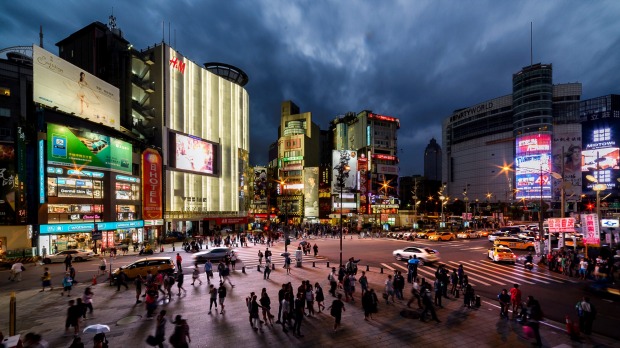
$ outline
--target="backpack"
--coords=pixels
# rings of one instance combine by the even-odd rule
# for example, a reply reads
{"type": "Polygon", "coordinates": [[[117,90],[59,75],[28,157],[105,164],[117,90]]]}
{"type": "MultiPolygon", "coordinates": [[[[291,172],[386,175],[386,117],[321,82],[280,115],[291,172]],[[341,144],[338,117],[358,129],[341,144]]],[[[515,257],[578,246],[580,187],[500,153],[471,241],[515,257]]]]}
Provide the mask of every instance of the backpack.
{"type": "Polygon", "coordinates": [[[174,276],[170,275],[169,277],[168,275],[168,280],[169,286],[171,286],[175,284],[175,280],[174,276]]]}

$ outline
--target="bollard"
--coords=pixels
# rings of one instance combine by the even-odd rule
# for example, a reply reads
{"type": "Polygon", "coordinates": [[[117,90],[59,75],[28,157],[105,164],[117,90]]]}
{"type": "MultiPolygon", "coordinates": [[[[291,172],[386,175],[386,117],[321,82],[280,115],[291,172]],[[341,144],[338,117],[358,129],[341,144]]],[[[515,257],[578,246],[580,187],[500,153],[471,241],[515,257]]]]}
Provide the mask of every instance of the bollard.
{"type": "Polygon", "coordinates": [[[9,325],[9,336],[14,336],[16,333],[16,299],[15,292],[11,292],[10,298],[10,302],[9,325]]]}
{"type": "Polygon", "coordinates": [[[366,271],[369,272],[369,265],[366,266],[366,271]]]}
{"type": "Polygon", "coordinates": [[[328,260],[327,262],[327,268],[331,267],[330,266],[330,264],[328,260]]]}
{"type": "Polygon", "coordinates": [[[272,270],[274,270],[275,272],[276,266],[275,268],[275,263],[272,263],[272,270]]]}
{"type": "Polygon", "coordinates": [[[315,268],[316,266],[315,265],[315,261],[312,262],[312,267],[315,268]]]}
{"type": "Polygon", "coordinates": [[[246,272],[245,266],[242,266],[242,273],[245,274],[246,272]]]}
{"type": "Polygon", "coordinates": [[[380,268],[380,273],[383,274],[384,272],[383,271],[383,267],[380,268]]]}

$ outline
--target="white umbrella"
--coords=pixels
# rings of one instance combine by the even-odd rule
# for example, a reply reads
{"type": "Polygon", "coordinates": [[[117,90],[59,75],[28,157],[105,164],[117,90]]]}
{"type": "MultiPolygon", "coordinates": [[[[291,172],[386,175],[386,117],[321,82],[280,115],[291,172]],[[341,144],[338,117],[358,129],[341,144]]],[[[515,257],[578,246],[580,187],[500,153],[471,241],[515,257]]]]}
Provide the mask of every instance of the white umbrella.
{"type": "Polygon", "coordinates": [[[83,331],[85,333],[101,333],[110,332],[110,330],[109,326],[101,324],[93,324],[95,325],[90,325],[86,327],[83,331]]]}

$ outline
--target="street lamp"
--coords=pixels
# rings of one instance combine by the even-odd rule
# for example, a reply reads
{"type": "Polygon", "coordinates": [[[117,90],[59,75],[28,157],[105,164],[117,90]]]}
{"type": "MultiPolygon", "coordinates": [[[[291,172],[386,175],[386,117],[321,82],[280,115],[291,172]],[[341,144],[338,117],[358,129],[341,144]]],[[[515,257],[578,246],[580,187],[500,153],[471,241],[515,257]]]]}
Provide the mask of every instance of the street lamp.
{"type": "MultiPolygon", "coordinates": [[[[285,219],[283,229],[284,235],[285,249],[285,253],[289,252],[288,251],[289,238],[288,233],[288,201],[284,199],[284,195],[282,194],[283,197],[281,201],[284,207],[285,211],[285,219]]],[[[281,192],[284,193],[285,181],[283,178],[279,183],[283,186],[281,192]]]]}
{"type": "Polygon", "coordinates": [[[350,166],[348,164],[350,157],[347,151],[341,151],[340,161],[339,164],[334,167],[334,171],[337,173],[336,178],[336,187],[339,188],[340,194],[340,231],[339,235],[340,241],[339,259],[341,267],[343,265],[342,261],[343,239],[343,193],[347,178],[349,177],[350,166]]]}

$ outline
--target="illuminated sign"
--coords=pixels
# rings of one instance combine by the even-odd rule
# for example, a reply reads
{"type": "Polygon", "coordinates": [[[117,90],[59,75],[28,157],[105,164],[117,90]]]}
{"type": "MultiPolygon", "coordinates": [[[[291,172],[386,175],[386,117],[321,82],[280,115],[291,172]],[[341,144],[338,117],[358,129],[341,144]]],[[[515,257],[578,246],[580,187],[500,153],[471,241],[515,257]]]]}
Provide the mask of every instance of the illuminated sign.
{"type": "Polygon", "coordinates": [[[171,131],[169,134],[169,144],[172,144],[170,151],[171,166],[178,170],[187,171],[199,174],[213,174],[217,171],[215,169],[216,157],[216,145],[198,137],[171,131]]]}
{"type": "Polygon", "coordinates": [[[548,224],[549,232],[555,233],[562,232],[575,232],[575,219],[571,217],[572,218],[548,218],[548,224]]]}
{"type": "Polygon", "coordinates": [[[398,175],[398,166],[392,165],[377,164],[376,166],[377,170],[377,173],[388,174],[398,175]]]}
{"type": "MultiPolygon", "coordinates": [[[[66,233],[89,232],[93,231],[94,223],[76,223],[74,224],[46,224],[40,225],[40,234],[53,234],[66,233]]],[[[135,220],[133,221],[109,222],[96,223],[97,229],[98,231],[115,230],[120,229],[139,228],[144,226],[144,221],[140,220],[135,220]]]]}
{"type": "MultiPolygon", "coordinates": [[[[105,174],[100,172],[82,171],[70,169],[66,171],[68,175],[87,176],[89,176],[95,178],[102,178],[106,175],[105,174]]],[[[60,169],[60,174],[62,174],[62,169],[58,168],[60,169]]],[[[50,172],[48,167],[48,173],[50,172]]],[[[56,171],[56,174],[58,174],[58,171],[56,171]]]]}
{"type": "Polygon", "coordinates": [[[294,156],[292,157],[287,157],[283,158],[283,160],[284,162],[293,161],[303,160],[304,157],[302,156],[294,156]]]}
{"type": "Polygon", "coordinates": [[[142,192],[143,196],[142,205],[142,217],[151,220],[162,219],[163,215],[162,210],[162,159],[159,153],[153,149],[146,149],[142,155],[142,192]]]}
{"type": "Polygon", "coordinates": [[[536,135],[531,135],[519,137],[517,140],[517,154],[526,153],[534,153],[547,152],[551,150],[551,136],[544,134],[538,134],[536,135]]]}
{"type": "Polygon", "coordinates": [[[534,199],[547,198],[551,198],[551,134],[536,134],[517,137],[515,141],[516,151],[515,165],[516,163],[515,177],[516,181],[515,185],[517,190],[516,198],[534,199]]]}
{"type": "Polygon", "coordinates": [[[331,187],[332,193],[339,193],[341,192],[348,193],[357,191],[357,170],[358,157],[356,151],[342,150],[332,150],[332,166],[333,172],[332,189],[331,187]],[[343,170],[344,180],[344,187],[339,187],[337,177],[339,174],[338,168],[343,168],[348,166],[348,171],[343,170]]]}
{"type": "Polygon", "coordinates": [[[119,114],[120,106],[119,89],[43,49],[38,46],[33,45],[33,98],[35,103],[39,103],[59,110],[77,117],[120,130],[120,118],[119,114]]]}
{"type": "Polygon", "coordinates": [[[585,244],[596,245],[600,244],[600,230],[598,216],[597,214],[581,214],[582,227],[583,237],[583,241],[585,244]]]}
{"type": "Polygon", "coordinates": [[[393,122],[397,123],[397,127],[400,127],[400,122],[398,118],[391,117],[389,116],[379,115],[371,113],[368,114],[368,119],[374,119],[389,122],[393,122]]]}
{"type": "Polygon", "coordinates": [[[601,219],[601,226],[605,228],[615,228],[620,227],[620,221],[617,219],[601,219]]]}
{"type": "Polygon", "coordinates": [[[304,184],[286,184],[285,186],[284,184],[284,189],[287,190],[299,190],[304,188],[304,184]]]}
{"type": "Polygon", "coordinates": [[[395,161],[398,158],[395,156],[388,155],[382,154],[373,154],[372,157],[373,158],[381,160],[395,161]]]}
{"type": "Polygon", "coordinates": [[[593,194],[595,183],[588,181],[585,176],[591,175],[596,178],[598,183],[607,185],[607,192],[611,192],[618,187],[618,179],[620,179],[620,137],[620,117],[611,117],[619,113],[612,104],[612,110],[597,109],[597,111],[586,115],[581,115],[582,122],[583,146],[581,167],[583,188],[584,193],[593,194]]]}
{"type": "Polygon", "coordinates": [[[44,159],[45,153],[45,140],[39,140],[38,162],[39,168],[39,203],[44,205],[45,201],[45,190],[46,192],[45,185],[45,163],[44,159]]]}
{"type": "Polygon", "coordinates": [[[184,74],[185,69],[186,67],[186,63],[183,62],[182,58],[180,59],[176,57],[169,59],[169,61],[170,67],[184,74]]]}
{"type": "Polygon", "coordinates": [[[140,179],[138,178],[121,175],[117,175],[116,178],[116,180],[121,181],[125,181],[133,183],[139,183],[140,181],[140,179]]]}

